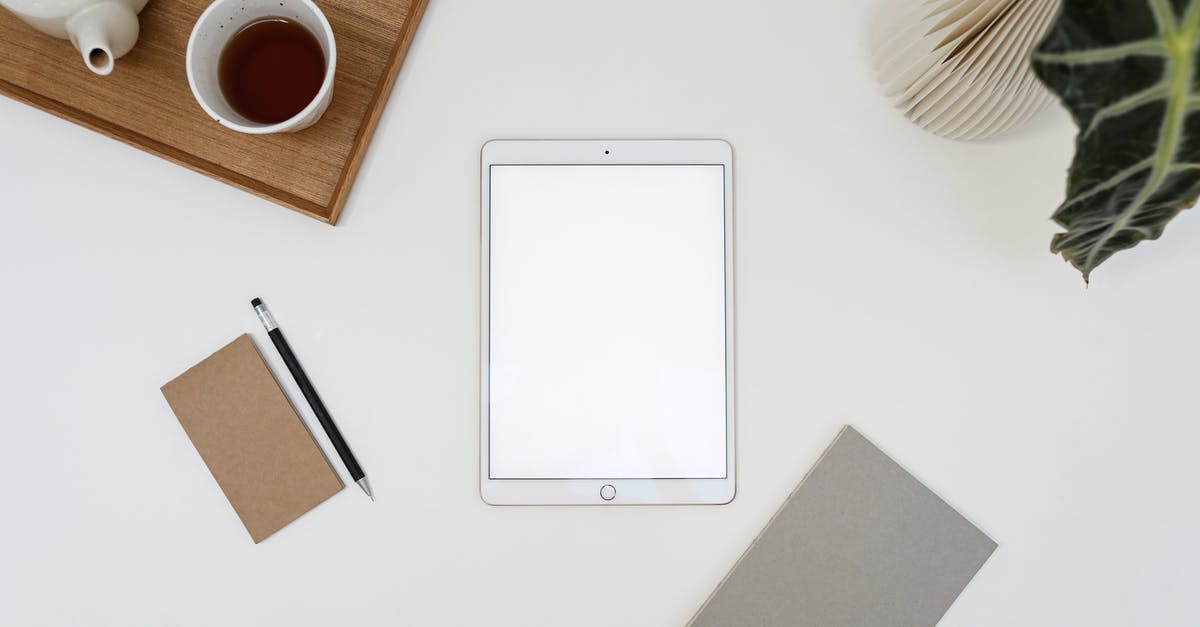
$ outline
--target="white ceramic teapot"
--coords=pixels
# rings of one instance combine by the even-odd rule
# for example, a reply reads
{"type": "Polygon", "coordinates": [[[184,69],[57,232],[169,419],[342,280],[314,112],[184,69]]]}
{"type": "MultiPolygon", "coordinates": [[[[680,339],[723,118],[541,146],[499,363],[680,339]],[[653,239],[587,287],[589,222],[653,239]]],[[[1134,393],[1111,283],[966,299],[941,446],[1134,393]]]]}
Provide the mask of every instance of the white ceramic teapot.
{"type": "Polygon", "coordinates": [[[114,60],[126,54],[136,42],[140,30],[137,16],[148,0],[0,0],[0,4],[24,21],[41,31],[59,38],[68,39],[80,51],[87,66],[96,74],[106,75],[112,72],[114,60]]]}

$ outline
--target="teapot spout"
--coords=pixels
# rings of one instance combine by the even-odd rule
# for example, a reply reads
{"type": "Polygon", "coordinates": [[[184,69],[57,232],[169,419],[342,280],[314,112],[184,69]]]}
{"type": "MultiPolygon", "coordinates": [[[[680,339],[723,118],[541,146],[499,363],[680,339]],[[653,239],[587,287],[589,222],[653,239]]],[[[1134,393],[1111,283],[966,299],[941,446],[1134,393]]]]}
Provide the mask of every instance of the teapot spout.
{"type": "Polygon", "coordinates": [[[90,70],[99,75],[107,75],[112,72],[115,60],[128,52],[135,45],[139,32],[139,25],[136,13],[127,5],[118,1],[105,1],[87,7],[68,18],[65,25],[69,39],[82,55],[84,61],[90,70]]]}

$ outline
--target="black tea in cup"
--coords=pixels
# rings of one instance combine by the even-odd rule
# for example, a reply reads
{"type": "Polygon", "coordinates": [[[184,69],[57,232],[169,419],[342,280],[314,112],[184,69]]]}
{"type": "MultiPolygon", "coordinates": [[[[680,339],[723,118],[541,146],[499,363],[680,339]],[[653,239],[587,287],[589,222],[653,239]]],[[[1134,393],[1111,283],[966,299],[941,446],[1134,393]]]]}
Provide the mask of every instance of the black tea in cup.
{"type": "Polygon", "coordinates": [[[272,17],[251,22],[233,35],[221,52],[218,68],[218,78],[222,94],[231,108],[246,119],[256,123],[273,124],[285,121],[300,113],[317,95],[325,78],[326,60],[320,42],[306,27],[295,21],[272,17]]]}

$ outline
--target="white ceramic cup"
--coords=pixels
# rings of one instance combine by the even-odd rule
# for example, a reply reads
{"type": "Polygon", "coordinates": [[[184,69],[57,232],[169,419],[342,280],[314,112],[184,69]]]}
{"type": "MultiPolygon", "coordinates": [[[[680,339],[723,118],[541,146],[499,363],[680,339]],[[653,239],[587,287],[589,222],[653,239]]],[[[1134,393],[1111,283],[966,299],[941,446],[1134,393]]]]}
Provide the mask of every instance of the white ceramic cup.
{"type": "Polygon", "coordinates": [[[336,59],[336,49],[333,32],[323,13],[311,0],[215,0],[200,16],[189,38],[186,54],[186,68],[188,80],[194,96],[206,113],[217,122],[235,131],[252,134],[261,134],[298,131],[315,123],[327,109],[332,99],[336,59]],[[231,37],[248,24],[266,18],[283,18],[297,22],[307,28],[317,39],[322,47],[326,60],[326,73],[319,91],[312,101],[295,116],[281,122],[270,124],[257,123],[243,117],[230,107],[221,91],[218,73],[220,56],[231,37]]]}

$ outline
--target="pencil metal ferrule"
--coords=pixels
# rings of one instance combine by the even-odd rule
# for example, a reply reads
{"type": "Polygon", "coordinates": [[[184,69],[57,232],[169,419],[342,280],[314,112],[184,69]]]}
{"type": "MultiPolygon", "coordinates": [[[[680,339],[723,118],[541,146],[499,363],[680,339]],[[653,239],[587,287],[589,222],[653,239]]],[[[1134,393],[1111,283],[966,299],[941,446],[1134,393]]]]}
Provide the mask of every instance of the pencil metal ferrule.
{"type": "Polygon", "coordinates": [[[270,312],[265,305],[259,305],[255,307],[255,312],[268,333],[278,327],[275,320],[270,312]]]}

